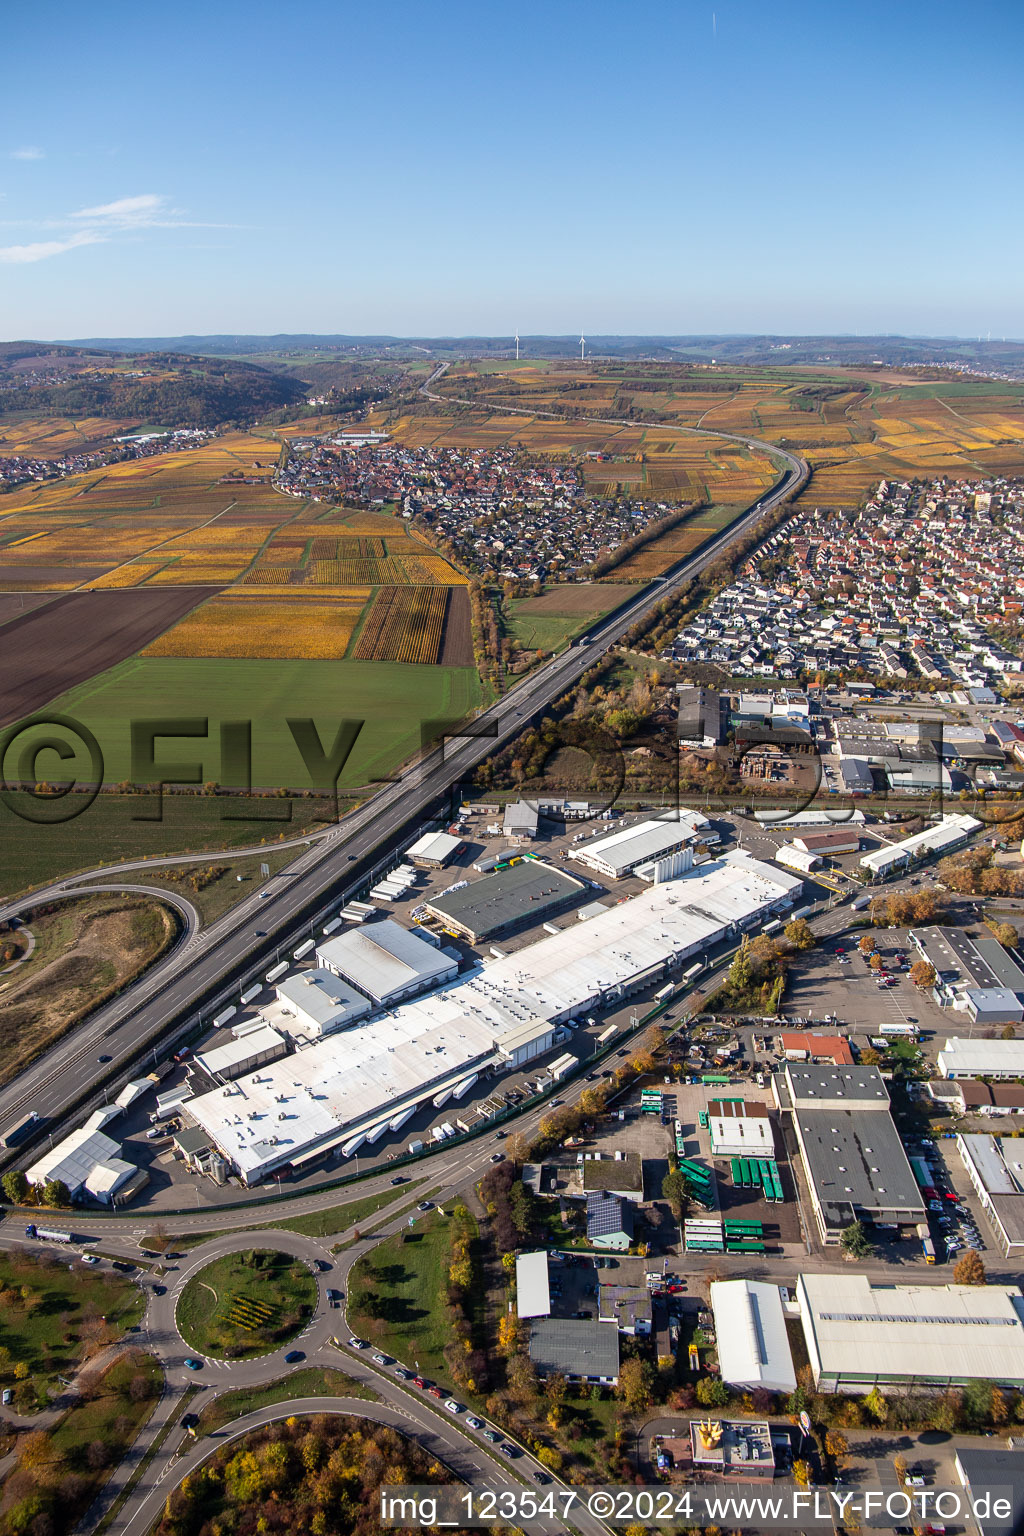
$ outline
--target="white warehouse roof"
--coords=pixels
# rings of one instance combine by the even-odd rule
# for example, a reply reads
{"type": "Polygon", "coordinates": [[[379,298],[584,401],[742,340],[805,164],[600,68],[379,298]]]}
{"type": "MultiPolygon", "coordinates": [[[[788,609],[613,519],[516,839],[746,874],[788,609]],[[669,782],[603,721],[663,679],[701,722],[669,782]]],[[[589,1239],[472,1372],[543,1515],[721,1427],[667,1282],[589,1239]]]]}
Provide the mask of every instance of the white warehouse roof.
{"type": "Polygon", "coordinates": [[[517,1254],[516,1263],[516,1307],[519,1318],[524,1319],[550,1316],[551,1308],[547,1250],[517,1254]]]}
{"type": "Polygon", "coordinates": [[[414,860],[419,859],[442,865],[453,857],[462,845],[462,840],[455,835],[437,832],[427,832],[415,841],[406,851],[406,856],[414,860]]]}
{"type": "Polygon", "coordinates": [[[677,819],[646,820],[583,844],[571,850],[571,857],[596,868],[618,874],[626,874],[637,865],[657,858],[673,851],[696,838],[701,829],[709,825],[708,819],[697,812],[681,811],[677,819]]]}
{"type": "Polygon", "coordinates": [[[862,1392],[874,1378],[931,1380],[940,1383],[982,1379],[997,1382],[1024,1381],[1024,1297],[1016,1286],[873,1285],[866,1275],[853,1273],[808,1273],[799,1275],[798,1290],[804,1333],[816,1382],[859,1384],[862,1392]]]}
{"type": "Polygon", "coordinates": [[[780,1292],[776,1285],[745,1280],[711,1282],[710,1295],[714,1316],[722,1381],[736,1386],[782,1392],[793,1392],[797,1385],[780,1292]]]}
{"type": "Polygon", "coordinates": [[[121,1145],[104,1133],[103,1127],[122,1113],[120,1108],[111,1106],[94,1112],[85,1123],[41,1157],[28,1169],[27,1176],[31,1183],[44,1183],[51,1180],[63,1181],[73,1198],[84,1191],[101,1200],[107,1200],[137,1172],[135,1166],[120,1159],[121,1145]]]}
{"type": "Polygon", "coordinates": [[[945,1078],[966,1076],[971,1077],[994,1075],[1009,1077],[1024,1076],[1024,1040],[1011,1040],[953,1037],[948,1039],[936,1058],[940,1076],[945,1078]]]}
{"type": "Polygon", "coordinates": [[[223,1045],[196,1054],[195,1060],[212,1076],[229,1071],[239,1063],[249,1061],[255,1057],[269,1051],[283,1054],[286,1048],[286,1042],[283,1036],[267,1024],[223,1045]]]}
{"type": "Polygon", "coordinates": [[[457,968],[457,963],[422,935],[411,931],[389,918],[367,926],[351,929],[320,944],[317,950],[317,963],[342,977],[367,996],[382,1003],[411,990],[435,985],[449,977],[457,968]]]}
{"type": "Polygon", "coordinates": [[[316,967],[286,978],[277,985],[277,997],[280,1003],[290,1006],[323,1033],[346,1026],[365,1016],[371,1009],[370,1001],[342,979],[321,967],[316,967]]]}
{"type": "Polygon", "coordinates": [[[938,824],[913,835],[894,845],[879,848],[861,857],[859,864],[874,875],[917,857],[939,852],[958,843],[971,833],[978,830],[982,824],[978,819],[965,814],[944,816],[938,824]]]}
{"type": "Polygon", "coordinates": [[[319,1144],[348,1137],[462,1079],[471,1072],[525,1050],[533,1056],[550,1047],[553,1026],[648,975],[658,977],[669,960],[684,958],[713,944],[732,924],[750,923],[785,900],[800,881],[743,853],[734,852],[530,945],[487,964],[429,996],[398,1005],[385,1014],[260,1069],[260,1083],[249,1077],[192,1101],[189,1111],[250,1182],[319,1144]]]}

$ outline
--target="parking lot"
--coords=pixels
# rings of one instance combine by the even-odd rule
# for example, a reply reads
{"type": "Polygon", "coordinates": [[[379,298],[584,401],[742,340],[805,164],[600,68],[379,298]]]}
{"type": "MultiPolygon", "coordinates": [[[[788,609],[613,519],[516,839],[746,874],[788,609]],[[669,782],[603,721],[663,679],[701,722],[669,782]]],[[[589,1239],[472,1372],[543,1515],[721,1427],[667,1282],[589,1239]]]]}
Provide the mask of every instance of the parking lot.
{"type": "Polygon", "coordinates": [[[867,1036],[877,1035],[884,1024],[914,1024],[924,1033],[944,1030],[947,1021],[937,1005],[910,982],[908,971],[895,971],[897,952],[905,955],[908,966],[916,957],[916,951],[907,946],[905,932],[884,930],[873,935],[887,969],[884,984],[858,949],[859,934],[844,935],[793,959],[786,994],[787,1015],[809,1019],[832,1019],[848,1026],[847,1032],[867,1036]]]}

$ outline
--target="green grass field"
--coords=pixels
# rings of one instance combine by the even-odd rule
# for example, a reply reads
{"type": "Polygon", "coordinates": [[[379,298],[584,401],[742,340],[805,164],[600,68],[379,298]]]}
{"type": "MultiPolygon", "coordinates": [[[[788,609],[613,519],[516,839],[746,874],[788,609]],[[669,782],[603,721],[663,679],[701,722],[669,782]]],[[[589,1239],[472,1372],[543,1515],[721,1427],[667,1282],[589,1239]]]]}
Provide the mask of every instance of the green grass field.
{"type": "Polygon", "coordinates": [[[303,1263],[276,1251],[254,1249],[227,1255],[210,1263],[187,1283],[178,1301],[176,1316],[178,1328],[186,1344],[199,1353],[225,1358],[240,1359],[268,1353],[299,1333],[315,1307],[317,1295],[316,1281],[303,1263]]]}
{"type": "MultiPolygon", "coordinates": [[[[67,1263],[47,1255],[48,1262],[38,1262],[39,1254],[20,1256],[0,1254],[0,1346],[6,1353],[0,1357],[0,1373],[5,1385],[13,1385],[17,1367],[27,1368],[28,1375],[16,1388],[19,1399],[24,1386],[38,1403],[44,1401],[49,1391],[57,1389],[57,1375],[71,1375],[89,1352],[121,1336],[127,1327],[139,1321],[143,1308],[141,1292],[128,1280],[112,1271],[97,1271],[77,1264],[70,1270],[67,1263]]],[[[19,1212],[9,1213],[5,1226],[25,1225],[19,1212]]]]}
{"type": "Polygon", "coordinates": [[[352,1269],[349,1278],[348,1318],[354,1330],[411,1367],[416,1363],[421,1371],[444,1380],[448,1374],[442,1353],[450,1335],[446,1318],[446,1267],[449,1237],[444,1219],[433,1214],[408,1232],[389,1238],[352,1269]]]}
{"type": "Polygon", "coordinates": [[[289,718],[313,719],[325,752],[329,753],[341,720],[364,722],[338,783],[344,790],[388,775],[419,747],[423,722],[460,720],[481,702],[481,688],[475,669],[411,666],[394,663],[335,661],[252,661],[134,657],[59,697],[48,710],[69,715],[92,729],[104,754],[106,782],[131,781],[130,722],[134,720],[201,718],[209,721],[208,739],[157,740],[157,758],[170,764],[202,761],[202,780],[223,781],[218,743],[221,722],[250,720],[252,727],[252,783],[262,787],[285,786],[305,790],[315,786],[286,722],[289,718]]]}
{"type": "Polygon", "coordinates": [[[311,1367],[292,1371],[285,1377],[264,1386],[238,1390],[219,1395],[200,1415],[198,1434],[208,1434],[248,1414],[277,1403],[307,1397],[352,1397],[370,1400],[378,1396],[373,1390],[338,1370],[311,1367]]]}
{"type": "Polygon", "coordinates": [[[627,583],[609,583],[575,586],[554,586],[541,596],[509,600],[506,605],[508,632],[517,646],[525,650],[555,651],[591,626],[596,619],[609,612],[627,598],[635,597],[640,588],[627,583]]]}

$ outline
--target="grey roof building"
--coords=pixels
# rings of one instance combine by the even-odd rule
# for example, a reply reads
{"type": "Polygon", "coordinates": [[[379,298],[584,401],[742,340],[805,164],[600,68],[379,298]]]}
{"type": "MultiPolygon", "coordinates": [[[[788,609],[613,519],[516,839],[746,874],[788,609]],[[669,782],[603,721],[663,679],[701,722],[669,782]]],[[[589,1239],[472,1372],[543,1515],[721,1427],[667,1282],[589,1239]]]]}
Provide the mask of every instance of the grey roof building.
{"type": "Polygon", "coordinates": [[[537,924],[581,899],[587,890],[583,882],[540,860],[529,858],[448,893],[429,899],[425,904],[427,911],[445,925],[476,943],[523,926],[537,924]]]}
{"type": "Polygon", "coordinates": [[[539,815],[537,808],[528,802],[518,801],[506,806],[503,818],[503,835],[516,840],[534,840],[538,835],[539,815]]]}
{"type": "Polygon", "coordinates": [[[910,932],[908,936],[922,957],[937,972],[932,997],[943,1007],[961,1005],[973,1020],[993,1025],[1021,1022],[1024,1018],[1024,970],[991,933],[972,937],[960,929],[936,926],[910,932]]]}
{"type": "Polygon", "coordinates": [[[959,1447],[955,1453],[955,1467],[975,1509],[974,1519],[981,1536],[1013,1536],[1024,1527],[1024,1456],[1020,1449],[1007,1450],[959,1447]],[[1003,1511],[993,1514],[997,1499],[1009,1503],[1009,1514],[1003,1511]]]}
{"type": "Polygon", "coordinates": [[[538,1375],[542,1377],[559,1373],[570,1379],[613,1384],[617,1381],[619,1369],[619,1330],[615,1323],[584,1319],[538,1318],[532,1322],[529,1353],[538,1375]]]}
{"type": "Polygon", "coordinates": [[[277,996],[280,1003],[293,1012],[299,1023],[314,1036],[322,1036],[355,1023],[372,1010],[369,1000],[340,977],[320,966],[286,978],[277,985],[277,996]]]}
{"type": "Polygon", "coordinates": [[[923,1199],[891,1115],[887,1091],[878,1068],[788,1064],[784,1074],[777,1074],[772,1085],[778,1107],[791,1111],[805,1177],[821,1238],[825,1244],[837,1244],[844,1228],[857,1219],[887,1224],[916,1224],[926,1219],[923,1199]]]}
{"type": "Polygon", "coordinates": [[[458,972],[458,961],[425,935],[405,929],[390,918],[346,932],[322,942],[317,951],[317,964],[344,980],[379,1005],[391,1004],[455,978],[458,972]]]}

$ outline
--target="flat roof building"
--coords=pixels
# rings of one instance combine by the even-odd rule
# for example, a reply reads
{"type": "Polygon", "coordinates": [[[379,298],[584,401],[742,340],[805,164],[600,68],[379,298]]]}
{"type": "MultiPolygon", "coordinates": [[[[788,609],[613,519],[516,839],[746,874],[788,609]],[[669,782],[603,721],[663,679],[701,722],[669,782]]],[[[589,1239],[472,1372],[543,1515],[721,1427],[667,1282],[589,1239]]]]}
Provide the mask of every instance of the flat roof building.
{"type": "Polygon", "coordinates": [[[784,1073],[774,1075],[772,1085],[777,1105],[791,1112],[806,1182],[821,1239],[828,1246],[839,1242],[844,1229],[857,1219],[883,1224],[915,1225],[926,1219],[924,1202],[890,1111],[888,1095],[877,1067],[806,1066],[787,1063],[784,1073]]]}
{"type": "Polygon", "coordinates": [[[957,1447],[954,1454],[954,1466],[971,1502],[974,1521],[980,1536],[1017,1536],[1024,1526],[1024,1455],[1019,1448],[1006,1450],[1002,1449],[957,1447]]]}
{"type": "Polygon", "coordinates": [[[274,1029],[266,1025],[208,1050],[196,1053],[194,1060],[214,1081],[230,1081],[288,1054],[288,1041],[274,1029]]]}
{"type": "Polygon", "coordinates": [[[730,1099],[709,1101],[708,1116],[712,1155],[724,1157],[744,1156],[765,1159],[775,1159],[774,1136],[767,1107],[761,1103],[730,1099]]]}
{"type": "Polygon", "coordinates": [[[475,944],[524,926],[538,924],[583,898],[587,888],[583,882],[540,860],[527,858],[505,869],[495,871],[458,889],[428,899],[424,904],[428,913],[475,944]]]}
{"type": "Polygon", "coordinates": [[[426,832],[406,850],[406,856],[415,864],[425,868],[442,868],[454,859],[464,845],[461,839],[453,834],[438,832],[426,832]]]}
{"type": "Polygon", "coordinates": [[[578,1188],[572,1182],[567,1192],[571,1197],[588,1199],[595,1194],[601,1195],[608,1194],[639,1204],[643,1199],[643,1170],[642,1159],[638,1153],[625,1153],[618,1157],[585,1156],[583,1162],[576,1167],[580,1176],[578,1188]]]}
{"type": "Polygon", "coordinates": [[[980,1077],[1009,1079],[1024,1078],[1024,1040],[978,1039],[950,1037],[937,1055],[937,1064],[940,1075],[945,1078],[980,1077]]]}
{"type": "Polygon", "coordinates": [[[529,1354],[539,1377],[543,1378],[558,1373],[570,1380],[614,1385],[617,1381],[619,1370],[619,1330],[615,1323],[586,1319],[537,1318],[531,1323],[529,1354]]]}
{"type": "MultiPolygon", "coordinates": [[[[428,997],[405,1001],[373,1019],[339,1031],[262,1070],[258,1084],[250,1076],[189,1101],[189,1111],[245,1183],[254,1184],[285,1165],[300,1167],[331,1150],[351,1147],[354,1139],[387,1124],[397,1132],[402,1116],[477,1072],[525,1066],[553,1047],[561,1024],[653,988],[672,969],[729,935],[749,929],[791,904],[791,887],[800,883],[748,855],[729,854],[679,878],[656,884],[634,898],[476,968],[428,997]]],[[[346,946],[339,956],[346,969],[367,983],[377,962],[372,951],[368,963],[346,946]]],[[[368,937],[390,927],[413,939],[394,923],[374,923],[351,937],[368,937]]],[[[421,950],[444,957],[421,939],[421,950]]]]}
{"type": "Polygon", "coordinates": [[[1024,1251],[1024,1146],[1018,1140],[984,1134],[958,1134],[956,1140],[961,1159],[1002,1250],[1009,1257],[1019,1257],[1024,1251]]]}
{"type": "Polygon", "coordinates": [[[551,1311],[551,1299],[549,1283],[548,1254],[546,1250],[518,1254],[516,1258],[516,1311],[521,1320],[549,1316],[551,1311]]]}
{"type": "Polygon", "coordinates": [[[373,1009],[369,1000],[339,976],[322,967],[316,967],[289,977],[278,984],[276,991],[282,1013],[294,1016],[297,1032],[312,1038],[323,1037],[339,1029],[350,1027],[368,1014],[373,1009]]]}
{"type": "Polygon", "coordinates": [[[1024,1297],[1017,1286],[874,1285],[863,1273],[801,1273],[796,1286],[802,1325],[816,1391],[860,1394],[890,1385],[938,1390],[979,1380],[1017,1387],[1024,1386],[1024,1297]]]}
{"type": "Polygon", "coordinates": [[[350,930],[322,942],[316,952],[318,965],[344,980],[378,1005],[388,1006],[454,979],[458,972],[458,960],[443,951],[430,937],[404,928],[390,918],[350,930]]]}
{"type": "Polygon", "coordinates": [[[890,846],[881,847],[861,857],[859,864],[871,879],[884,878],[913,863],[927,857],[950,852],[966,843],[970,835],[981,828],[982,823],[975,818],[965,814],[943,816],[939,823],[890,846]]]}
{"type": "Polygon", "coordinates": [[[726,1281],[712,1281],[710,1288],[710,1298],[714,1316],[721,1377],[730,1386],[789,1393],[796,1389],[796,1379],[780,1291],[778,1285],[741,1279],[726,1281]]]}
{"type": "Polygon", "coordinates": [[[677,817],[647,820],[579,845],[570,851],[570,856],[606,878],[621,879],[631,874],[641,865],[658,860],[699,840],[702,831],[710,826],[708,819],[697,812],[681,811],[677,817]]]}

